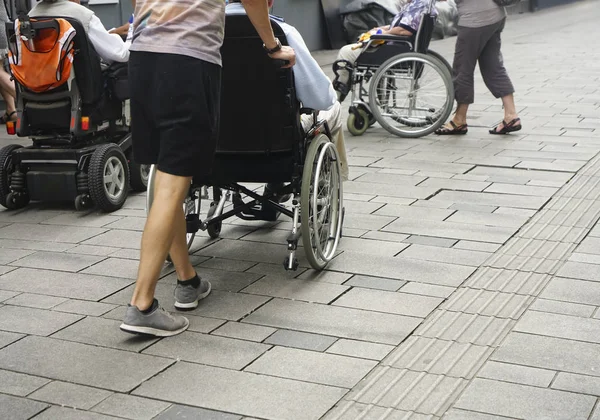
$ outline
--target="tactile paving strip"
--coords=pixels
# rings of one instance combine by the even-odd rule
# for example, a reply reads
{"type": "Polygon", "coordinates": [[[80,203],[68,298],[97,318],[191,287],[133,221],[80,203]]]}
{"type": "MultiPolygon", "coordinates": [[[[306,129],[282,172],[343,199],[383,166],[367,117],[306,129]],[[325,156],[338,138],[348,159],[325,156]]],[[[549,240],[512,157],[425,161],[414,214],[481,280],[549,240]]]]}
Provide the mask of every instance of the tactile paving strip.
{"type": "Polygon", "coordinates": [[[518,320],[600,218],[600,156],[596,156],[537,213],[521,230],[493,255],[426,320],[415,333],[397,348],[326,416],[326,420],[373,419],[385,420],[400,419],[407,420],[438,419],[452,406],[469,382],[495,349],[512,329],[518,320]]]}

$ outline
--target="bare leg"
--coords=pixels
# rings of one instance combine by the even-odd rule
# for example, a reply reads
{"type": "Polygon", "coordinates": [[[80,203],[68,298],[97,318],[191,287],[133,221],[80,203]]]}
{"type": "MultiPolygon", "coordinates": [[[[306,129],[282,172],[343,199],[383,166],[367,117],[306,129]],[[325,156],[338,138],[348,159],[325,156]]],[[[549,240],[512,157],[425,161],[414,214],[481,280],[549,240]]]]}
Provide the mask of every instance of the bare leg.
{"type": "Polygon", "coordinates": [[[169,254],[176,270],[178,280],[188,280],[192,278],[196,275],[196,272],[190,261],[186,238],[186,226],[185,217],[182,206],[180,204],[178,214],[175,220],[175,224],[173,228],[175,235],[169,251],[169,254]]]}
{"type": "Polygon", "coordinates": [[[11,80],[11,76],[1,67],[0,68],[0,88],[8,94],[14,98],[16,97],[16,94],[14,82],[11,80]]]}
{"type": "MultiPolygon", "coordinates": [[[[13,81],[11,79],[9,74],[7,73],[0,66],[0,93],[6,105],[6,114],[9,115],[16,111],[15,100],[16,93],[13,81]]],[[[12,115],[9,120],[16,120],[16,115],[12,115]]]]}
{"type": "MultiPolygon", "coordinates": [[[[504,105],[504,118],[500,124],[496,128],[492,130],[498,132],[503,130],[505,126],[513,121],[519,117],[517,113],[517,109],[515,106],[515,98],[512,93],[502,97],[502,105],[504,105]]],[[[518,127],[522,124],[518,121],[512,124],[514,127],[518,127]]]]}
{"type": "Polygon", "coordinates": [[[517,113],[513,94],[510,94],[503,97],[502,98],[505,114],[505,118],[504,116],[505,121],[509,122],[513,119],[517,118],[518,117],[517,113]]]}
{"type": "MultiPolygon", "coordinates": [[[[141,310],[145,310],[151,306],[153,301],[156,285],[167,254],[173,243],[176,233],[176,229],[179,228],[178,235],[181,241],[182,203],[191,183],[191,177],[180,177],[167,174],[157,169],[155,181],[155,198],[146,223],[142,239],[140,262],[136,284],[132,299],[131,304],[141,310]]],[[[183,262],[176,244],[175,251],[175,257],[179,259],[179,265],[183,262]]]]}
{"type": "MultiPolygon", "coordinates": [[[[457,108],[455,114],[451,120],[455,125],[459,127],[463,125],[467,124],[467,116],[469,104],[457,104],[457,108]]],[[[443,127],[449,130],[454,130],[454,128],[449,120],[443,127]]]]}
{"type": "MultiPolygon", "coordinates": [[[[6,105],[6,114],[9,115],[16,111],[15,101],[14,97],[7,93],[4,89],[0,88],[0,93],[6,105]]],[[[14,115],[10,118],[13,119],[17,119],[14,115]]]]}
{"type": "Polygon", "coordinates": [[[496,131],[500,131],[504,128],[505,122],[508,123],[519,117],[516,110],[516,107],[513,94],[509,94],[501,98],[503,103],[504,109],[504,117],[503,121],[496,127],[496,131]]]}
{"type": "Polygon", "coordinates": [[[469,105],[470,104],[457,104],[457,108],[454,116],[452,120],[457,125],[463,125],[467,123],[467,116],[469,105]]]}

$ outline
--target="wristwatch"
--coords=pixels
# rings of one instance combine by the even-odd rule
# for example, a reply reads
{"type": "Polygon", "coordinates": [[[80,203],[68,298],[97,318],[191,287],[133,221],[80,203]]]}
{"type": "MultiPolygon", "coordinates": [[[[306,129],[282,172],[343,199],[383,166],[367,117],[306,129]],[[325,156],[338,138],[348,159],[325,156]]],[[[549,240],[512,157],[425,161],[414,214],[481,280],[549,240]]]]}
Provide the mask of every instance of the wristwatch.
{"type": "Polygon", "coordinates": [[[268,54],[270,55],[275,53],[281,50],[282,49],[282,45],[279,39],[277,38],[275,38],[276,42],[277,43],[275,47],[271,49],[267,48],[265,44],[263,44],[263,47],[267,53],[268,54]]]}

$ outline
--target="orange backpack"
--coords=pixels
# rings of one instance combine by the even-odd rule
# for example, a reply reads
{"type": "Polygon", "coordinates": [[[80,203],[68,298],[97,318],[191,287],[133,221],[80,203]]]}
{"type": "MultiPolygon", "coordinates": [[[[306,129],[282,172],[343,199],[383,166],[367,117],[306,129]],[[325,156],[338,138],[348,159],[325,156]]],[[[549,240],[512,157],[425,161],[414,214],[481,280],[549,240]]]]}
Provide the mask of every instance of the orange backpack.
{"type": "Polygon", "coordinates": [[[61,86],[69,80],[73,63],[74,53],[73,40],[76,34],[75,30],[67,20],[60,18],[49,19],[39,18],[30,20],[33,25],[37,22],[51,23],[37,30],[34,37],[30,39],[21,34],[21,24],[19,20],[15,20],[15,29],[16,39],[8,54],[11,71],[16,80],[27,89],[37,93],[45,92],[61,86]]]}

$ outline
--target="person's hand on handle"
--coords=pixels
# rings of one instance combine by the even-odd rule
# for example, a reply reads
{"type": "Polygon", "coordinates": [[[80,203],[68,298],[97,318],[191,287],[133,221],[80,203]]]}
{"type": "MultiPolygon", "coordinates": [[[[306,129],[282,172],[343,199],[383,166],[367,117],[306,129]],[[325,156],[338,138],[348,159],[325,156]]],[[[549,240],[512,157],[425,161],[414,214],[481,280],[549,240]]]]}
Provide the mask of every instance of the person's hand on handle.
{"type": "Polygon", "coordinates": [[[292,48],[284,46],[278,48],[280,44],[279,43],[274,36],[269,16],[268,6],[266,0],[241,0],[244,7],[249,18],[263,42],[264,42],[264,46],[267,51],[277,49],[277,51],[274,51],[268,55],[273,59],[289,61],[289,63],[284,67],[289,68],[295,64],[295,53],[292,48]]]}
{"type": "Polygon", "coordinates": [[[295,53],[292,47],[286,46],[282,46],[280,50],[274,53],[269,55],[272,59],[281,60],[288,62],[289,63],[285,65],[281,68],[290,68],[295,65],[296,58],[295,53]]]}

